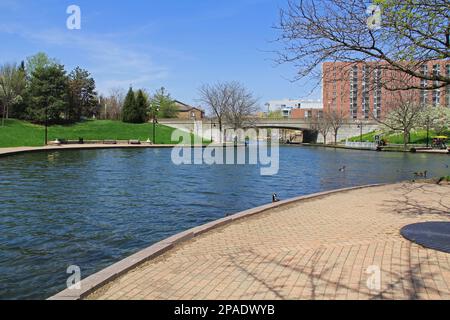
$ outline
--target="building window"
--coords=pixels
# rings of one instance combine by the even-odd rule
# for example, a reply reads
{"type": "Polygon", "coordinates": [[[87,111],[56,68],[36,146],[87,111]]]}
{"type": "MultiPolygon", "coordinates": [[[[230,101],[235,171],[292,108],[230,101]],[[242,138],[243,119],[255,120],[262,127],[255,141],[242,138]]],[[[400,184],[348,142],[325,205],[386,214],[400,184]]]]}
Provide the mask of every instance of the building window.
{"type": "Polygon", "coordinates": [[[370,98],[369,94],[370,88],[369,90],[370,80],[370,72],[368,67],[364,65],[362,72],[363,73],[362,78],[362,109],[364,116],[365,119],[369,119],[370,111],[370,98]]]}
{"type": "Polygon", "coordinates": [[[350,82],[350,113],[353,119],[357,119],[358,111],[358,66],[353,66],[352,71],[350,82]]]}
{"type": "MultiPolygon", "coordinates": [[[[440,105],[440,100],[441,90],[438,88],[433,90],[433,106],[435,107],[439,105],[440,105]]],[[[438,64],[433,66],[433,77],[439,77],[440,75],[440,65],[438,64]]],[[[434,81],[434,86],[437,86],[441,83],[438,81],[434,81]]]]}
{"type": "Polygon", "coordinates": [[[377,67],[374,73],[374,104],[373,109],[375,118],[379,118],[381,117],[382,105],[382,72],[380,68],[381,67],[377,67]]]}
{"type": "MultiPolygon", "coordinates": [[[[428,86],[428,81],[424,79],[422,79],[421,82],[421,86],[422,90],[421,91],[420,98],[421,104],[426,105],[428,104],[428,92],[426,89],[428,86]]],[[[428,74],[428,66],[426,65],[422,65],[421,69],[421,73],[423,76],[427,76],[428,74]]]]}

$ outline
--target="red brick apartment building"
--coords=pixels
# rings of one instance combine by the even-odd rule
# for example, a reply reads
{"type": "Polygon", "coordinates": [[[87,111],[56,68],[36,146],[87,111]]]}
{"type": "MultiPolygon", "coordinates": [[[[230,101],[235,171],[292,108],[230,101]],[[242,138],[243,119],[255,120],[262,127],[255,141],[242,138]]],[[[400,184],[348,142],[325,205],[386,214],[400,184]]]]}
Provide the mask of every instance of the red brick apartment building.
{"type": "MultiPolygon", "coordinates": [[[[341,111],[351,119],[371,119],[375,117],[382,118],[390,108],[398,102],[398,97],[408,95],[414,100],[425,105],[434,106],[439,105],[450,107],[450,86],[432,90],[411,90],[397,91],[387,90],[382,84],[390,86],[401,84],[402,88],[408,83],[425,88],[429,85],[428,81],[409,76],[400,71],[393,71],[386,68],[386,64],[373,62],[365,63],[330,62],[323,64],[323,95],[324,111],[335,110],[341,111]]],[[[440,60],[438,61],[431,61],[418,67],[423,74],[445,74],[450,77],[450,60],[440,60]]]]}

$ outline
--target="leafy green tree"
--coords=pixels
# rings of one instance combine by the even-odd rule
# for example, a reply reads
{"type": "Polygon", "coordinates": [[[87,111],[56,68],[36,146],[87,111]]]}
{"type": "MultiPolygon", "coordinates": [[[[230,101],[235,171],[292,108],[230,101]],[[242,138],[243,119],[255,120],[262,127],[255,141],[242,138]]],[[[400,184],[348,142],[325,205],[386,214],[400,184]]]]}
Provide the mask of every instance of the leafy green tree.
{"type": "Polygon", "coordinates": [[[174,101],[171,97],[169,93],[168,94],[163,86],[162,88],[157,91],[153,97],[151,103],[153,113],[155,109],[159,109],[158,116],[160,118],[176,118],[178,114],[178,109],[174,101]]]}
{"type": "Polygon", "coordinates": [[[282,114],[281,110],[276,110],[278,111],[270,111],[267,116],[267,118],[272,119],[279,119],[283,118],[283,114],[282,114]]]}
{"type": "Polygon", "coordinates": [[[25,69],[26,69],[27,75],[30,79],[36,69],[50,67],[50,66],[58,64],[57,60],[55,59],[49,58],[47,54],[43,52],[38,52],[38,53],[34,55],[27,58],[25,69]]]}
{"type": "Polygon", "coordinates": [[[25,73],[23,68],[19,67],[15,64],[6,64],[0,67],[0,100],[3,106],[2,115],[2,126],[4,126],[4,120],[9,118],[10,109],[16,104],[22,103],[23,99],[23,95],[25,90],[26,84],[26,80],[25,73]]]}
{"type": "Polygon", "coordinates": [[[87,70],[81,69],[80,67],[76,67],[69,75],[68,85],[69,93],[69,106],[66,115],[66,119],[73,121],[78,121],[83,117],[90,118],[98,114],[98,97],[96,91],[95,92],[96,86],[95,81],[87,70]]]}
{"type": "Polygon", "coordinates": [[[421,126],[421,119],[423,110],[423,106],[417,103],[412,99],[403,99],[396,105],[389,109],[388,113],[386,115],[385,119],[381,120],[376,120],[381,124],[384,131],[400,132],[403,134],[404,148],[406,151],[410,140],[411,132],[421,126]]]}
{"type": "Polygon", "coordinates": [[[29,104],[26,111],[28,119],[40,123],[44,123],[47,119],[49,123],[59,123],[63,122],[68,106],[68,79],[63,65],[55,64],[44,67],[37,67],[32,74],[28,90],[29,98],[29,104]]]}
{"type": "Polygon", "coordinates": [[[27,106],[28,98],[27,92],[26,88],[28,84],[28,80],[26,74],[26,70],[25,63],[26,62],[22,61],[19,66],[19,72],[21,72],[21,81],[23,85],[21,92],[20,97],[17,98],[10,111],[10,115],[12,118],[21,119],[25,119],[25,111],[27,106]]]}
{"type": "Polygon", "coordinates": [[[137,105],[136,96],[132,88],[130,87],[124,102],[122,117],[123,117],[123,122],[128,123],[141,123],[141,117],[138,111],[137,110],[137,105]]]}
{"type": "Polygon", "coordinates": [[[137,121],[138,119],[140,124],[146,122],[148,109],[150,105],[147,96],[145,95],[143,90],[138,90],[137,94],[136,95],[136,109],[137,121]]]}

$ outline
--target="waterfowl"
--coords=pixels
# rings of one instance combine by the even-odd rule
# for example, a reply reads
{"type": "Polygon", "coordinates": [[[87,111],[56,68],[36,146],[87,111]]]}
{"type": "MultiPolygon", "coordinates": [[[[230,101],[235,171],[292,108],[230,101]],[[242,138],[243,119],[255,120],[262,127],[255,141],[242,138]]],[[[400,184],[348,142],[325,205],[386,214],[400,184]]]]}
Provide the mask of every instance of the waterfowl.
{"type": "Polygon", "coordinates": [[[279,199],[277,194],[275,192],[272,196],[272,203],[275,203],[280,202],[280,199],[279,199]]]}
{"type": "Polygon", "coordinates": [[[428,171],[424,171],[422,172],[416,172],[414,173],[415,177],[422,177],[427,178],[428,171]]]}
{"type": "Polygon", "coordinates": [[[338,170],[340,171],[338,172],[345,172],[346,170],[346,166],[344,166],[338,170]]]}

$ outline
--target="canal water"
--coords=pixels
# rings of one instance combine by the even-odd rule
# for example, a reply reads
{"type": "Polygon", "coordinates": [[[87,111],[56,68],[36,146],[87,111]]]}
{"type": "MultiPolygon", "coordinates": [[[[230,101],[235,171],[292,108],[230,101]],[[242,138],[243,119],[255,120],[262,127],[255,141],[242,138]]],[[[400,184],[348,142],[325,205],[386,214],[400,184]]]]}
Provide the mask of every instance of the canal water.
{"type": "Polygon", "coordinates": [[[276,193],[283,199],[339,188],[376,183],[388,183],[414,179],[413,172],[427,170],[431,176],[449,175],[450,158],[446,156],[396,153],[383,153],[302,147],[282,147],[280,151],[280,170],[276,176],[260,176],[260,167],[235,165],[217,166],[198,165],[190,166],[176,166],[171,162],[171,149],[127,149],[71,151],[27,154],[0,159],[0,299],[44,299],[66,288],[67,267],[74,265],[80,266],[84,278],[138,251],[174,234],[243,210],[270,203],[272,193],[276,193]],[[338,170],[343,166],[348,167],[344,173],[338,170]]]}

